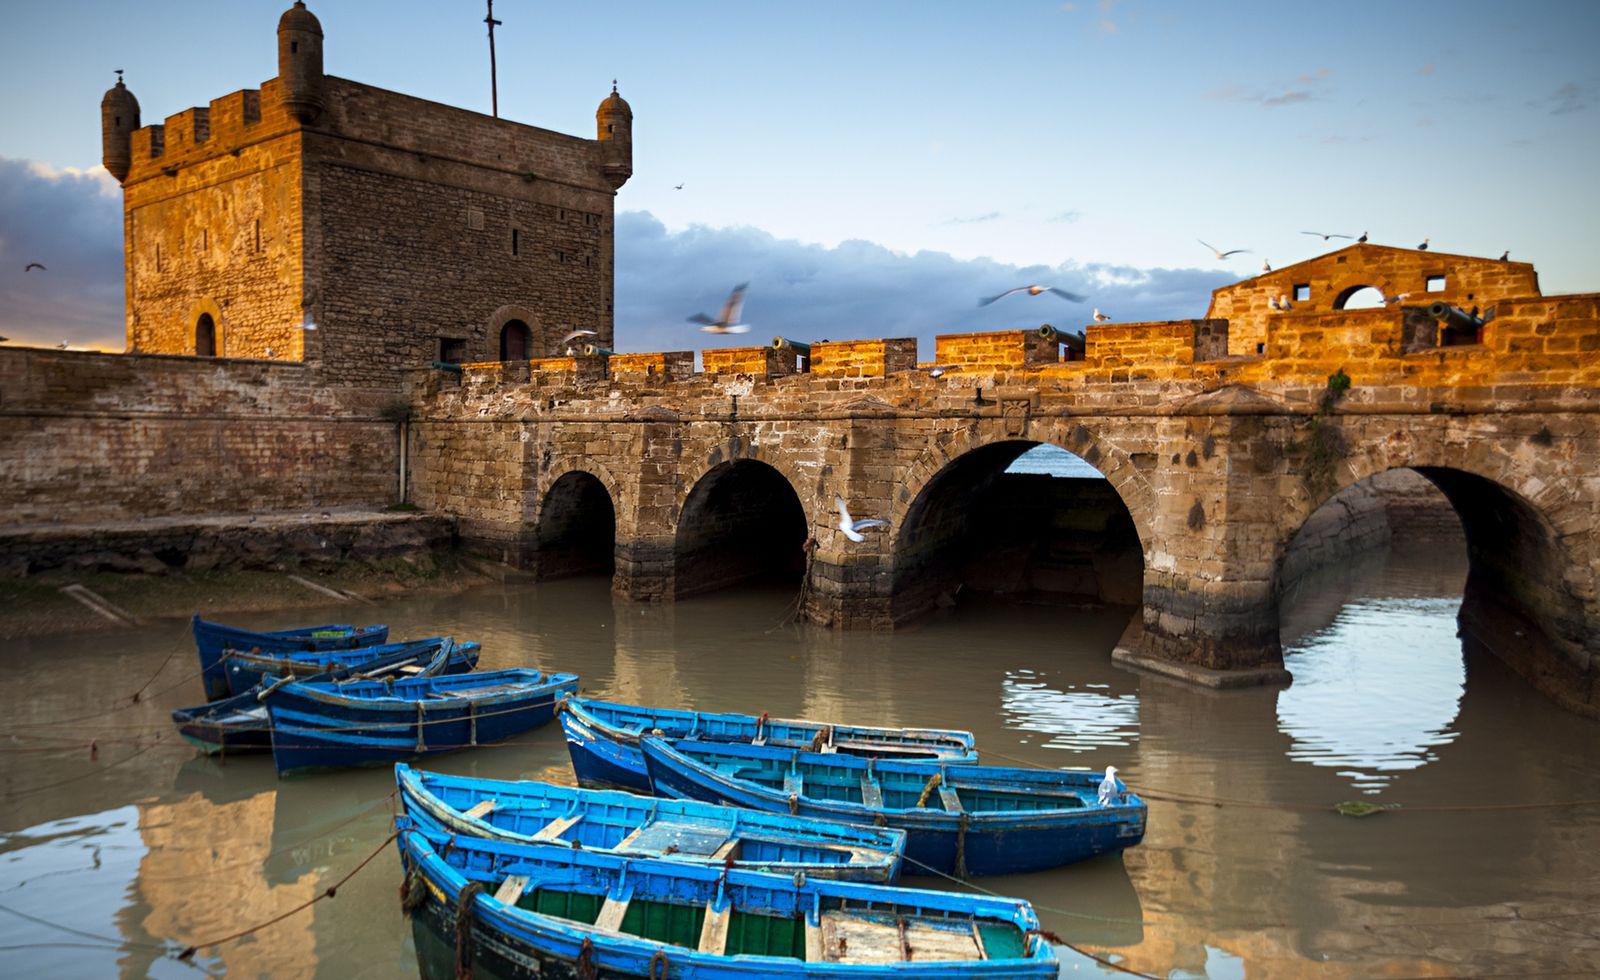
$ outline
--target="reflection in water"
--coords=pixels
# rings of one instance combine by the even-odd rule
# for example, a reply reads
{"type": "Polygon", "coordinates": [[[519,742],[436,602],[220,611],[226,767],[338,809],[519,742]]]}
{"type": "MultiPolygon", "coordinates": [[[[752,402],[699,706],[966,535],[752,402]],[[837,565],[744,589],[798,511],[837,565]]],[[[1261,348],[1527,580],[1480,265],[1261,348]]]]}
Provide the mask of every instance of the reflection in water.
{"type": "Polygon", "coordinates": [[[1082,690],[1059,690],[1036,679],[1033,671],[1023,669],[1009,672],[1002,685],[1002,700],[1008,728],[1043,733],[1048,736],[1041,744],[1048,748],[1081,752],[1109,746],[1128,746],[1138,738],[1139,706],[1138,695],[1131,693],[1113,694],[1108,684],[1084,684],[1082,690]]]}
{"type": "Polygon", "coordinates": [[[1453,728],[1465,688],[1466,672],[1454,621],[1459,598],[1360,599],[1346,605],[1331,625],[1305,637],[1284,656],[1294,681],[1277,695],[1279,728],[1294,740],[1288,757],[1318,766],[1335,767],[1356,787],[1373,794],[1390,784],[1389,774],[1415,769],[1439,758],[1433,750],[1454,741],[1458,734],[1453,728]]]}
{"type": "MultiPolygon", "coordinates": [[[[1495,661],[1461,651],[1452,622],[1463,568],[1434,554],[1400,555],[1302,583],[1285,607],[1284,636],[1294,687],[1218,693],[1122,670],[1108,658],[1127,616],[1050,607],[972,604],[896,634],[846,633],[782,625],[793,592],[748,590],[655,607],[614,601],[603,579],[484,589],[461,595],[240,617],[243,626],[380,618],[399,636],[447,633],[484,642],[483,669],[529,666],[577,671],[593,696],[868,723],[968,727],[994,761],[1118,770],[1152,795],[1245,799],[1252,807],[1181,805],[1154,799],[1143,846],[1056,872],[983,881],[984,887],[1034,901],[1046,929],[1140,970],[1174,976],[1530,973],[1588,969],[1600,944],[1600,921],[1579,915],[1600,903],[1600,808],[1455,812],[1419,806],[1600,798],[1600,725],[1558,711],[1495,661]],[[1356,822],[1327,809],[1350,795],[1350,778],[1413,810],[1356,822]]],[[[114,646],[69,636],[7,642],[6,683],[0,686],[0,732],[11,746],[0,780],[0,903],[121,941],[116,949],[0,912],[0,942],[8,975],[192,975],[196,966],[212,973],[388,977],[414,974],[410,934],[397,907],[398,865],[387,854],[325,901],[244,941],[204,950],[194,966],[171,960],[173,950],[265,920],[320,892],[385,840],[393,774],[377,769],[278,780],[268,758],[232,757],[223,765],[151,735],[170,733],[167,710],[200,694],[176,659],[152,689],[175,688],[168,697],[129,705],[124,696],[189,639],[183,622],[118,632],[114,646]],[[115,703],[126,705],[66,727],[53,721],[115,703]],[[86,739],[99,739],[100,761],[89,761],[86,739]]],[[[565,745],[553,726],[505,745],[428,760],[429,769],[496,778],[570,779],[565,745]]],[[[1093,973],[1091,964],[1064,950],[1066,972],[1093,973]]],[[[959,887],[938,879],[912,878],[917,887],[959,887]]]]}

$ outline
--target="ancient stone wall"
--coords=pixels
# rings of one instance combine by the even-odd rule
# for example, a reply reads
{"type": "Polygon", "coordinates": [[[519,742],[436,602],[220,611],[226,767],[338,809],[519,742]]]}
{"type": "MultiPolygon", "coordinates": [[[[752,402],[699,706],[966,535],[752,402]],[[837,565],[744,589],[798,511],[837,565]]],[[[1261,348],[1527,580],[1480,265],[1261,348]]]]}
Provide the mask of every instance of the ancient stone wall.
{"type": "Polygon", "coordinates": [[[378,417],[379,405],[350,400],[319,384],[314,371],[304,365],[279,362],[55,351],[0,347],[0,511],[0,524],[81,523],[180,514],[230,514],[357,505],[383,506],[396,500],[398,466],[396,424],[378,417]]]}

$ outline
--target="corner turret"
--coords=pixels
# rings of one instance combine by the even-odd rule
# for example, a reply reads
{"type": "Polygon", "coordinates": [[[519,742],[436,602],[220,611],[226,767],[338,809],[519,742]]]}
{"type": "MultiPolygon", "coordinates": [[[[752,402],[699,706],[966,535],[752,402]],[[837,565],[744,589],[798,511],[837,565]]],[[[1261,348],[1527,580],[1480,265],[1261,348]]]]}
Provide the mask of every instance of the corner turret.
{"type": "Polygon", "coordinates": [[[119,69],[117,83],[103,95],[101,106],[103,149],[102,160],[104,167],[120,182],[125,180],[131,168],[132,157],[131,138],[134,131],[140,128],[140,106],[133,94],[126,88],[119,69]]]}
{"type": "Polygon", "coordinates": [[[618,94],[615,81],[612,92],[600,105],[597,111],[597,139],[601,145],[602,162],[601,169],[603,175],[614,190],[620,188],[632,176],[632,144],[631,133],[632,115],[631,106],[618,94]]]}
{"type": "Polygon", "coordinates": [[[298,1],[281,16],[277,29],[279,78],[286,107],[303,124],[312,124],[320,115],[324,107],[323,33],[319,20],[307,9],[303,0],[298,1]]]}

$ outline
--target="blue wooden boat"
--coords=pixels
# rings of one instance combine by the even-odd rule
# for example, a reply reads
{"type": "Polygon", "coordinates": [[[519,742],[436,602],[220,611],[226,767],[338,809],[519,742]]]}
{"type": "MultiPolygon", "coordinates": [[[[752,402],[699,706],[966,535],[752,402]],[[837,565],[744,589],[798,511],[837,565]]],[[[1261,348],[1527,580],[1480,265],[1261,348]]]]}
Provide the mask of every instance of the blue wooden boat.
{"type": "Polygon", "coordinates": [[[974,734],[966,731],[833,725],[809,720],[770,719],[765,716],[703,712],[639,706],[572,697],[561,706],[561,722],[577,779],[581,785],[650,793],[650,784],[638,743],[644,735],[805,748],[872,757],[932,760],[958,764],[977,763],[974,734]]]}
{"type": "MultiPolygon", "coordinates": [[[[207,754],[217,755],[271,750],[269,714],[257,698],[263,687],[258,683],[240,694],[201,705],[177,709],[171,714],[181,736],[207,754]]],[[[476,665],[480,651],[477,642],[457,643],[447,638],[413,644],[394,644],[390,654],[352,666],[334,664],[325,671],[302,679],[326,680],[367,679],[385,676],[434,676],[469,672],[476,665]]]]}
{"type": "Polygon", "coordinates": [[[1147,807],[1118,780],[1116,794],[1108,806],[1098,802],[1099,773],[1038,769],[875,760],[836,754],[827,755],[783,748],[648,737],[641,743],[656,794],[852,823],[894,827],[907,830],[906,871],[930,870],[959,876],[1020,873],[1052,868],[1139,844],[1144,834],[1147,807]]]}
{"type": "Polygon", "coordinates": [[[636,857],[645,857],[752,870],[888,883],[897,877],[906,836],[901,831],[795,818],[787,814],[768,814],[686,800],[655,799],[616,791],[573,788],[534,781],[505,781],[423,772],[398,763],[395,768],[402,810],[423,830],[528,843],[551,843],[636,857]]]}
{"type": "Polygon", "coordinates": [[[280,774],[296,770],[394,762],[418,756],[498,742],[548,723],[553,717],[556,700],[576,692],[578,677],[572,674],[545,675],[536,670],[515,669],[432,678],[349,682],[270,679],[260,696],[269,711],[274,761],[280,774]]]}
{"type": "Polygon", "coordinates": [[[229,690],[219,670],[222,654],[226,649],[257,650],[268,653],[319,650],[346,649],[385,643],[388,633],[387,625],[356,627],[346,624],[329,624],[266,632],[249,630],[206,621],[196,614],[192,619],[192,628],[208,699],[215,700],[236,693],[229,690]]]}
{"type": "Polygon", "coordinates": [[[401,818],[402,906],[411,917],[420,975],[425,980],[452,980],[457,977],[628,977],[750,980],[755,977],[946,978],[1056,978],[1060,966],[1029,902],[1016,899],[718,868],[678,862],[623,857],[601,851],[426,833],[401,818]]]}
{"type": "MultiPolygon", "coordinates": [[[[274,653],[234,650],[225,650],[218,668],[227,681],[229,691],[238,694],[257,688],[267,676],[307,679],[329,672],[342,676],[372,672],[388,664],[390,673],[420,674],[420,670],[407,670],[406,663],[428,662],[448,638],[434,637],[421,640],[340,650],[281,652],[274,653]]],[[[481,645],[470,641],[455,645],[459,653],[443,672],[450,674],[470,672],[476,665],[481,645]]]]}

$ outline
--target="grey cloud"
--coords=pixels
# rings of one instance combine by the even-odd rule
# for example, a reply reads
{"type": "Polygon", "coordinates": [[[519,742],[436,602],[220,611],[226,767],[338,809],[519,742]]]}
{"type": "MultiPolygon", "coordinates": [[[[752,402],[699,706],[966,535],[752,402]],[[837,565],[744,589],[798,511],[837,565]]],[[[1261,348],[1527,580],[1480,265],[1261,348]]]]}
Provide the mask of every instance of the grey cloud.
{"type": "Polygon", "coordinates": [[[1046,322],[1074,331],[1088,322],[1094,305],[1123,322],[1203,315],[1212,289],[1232,281],[1227,275],[1199,269],[1148,269],[1100,264],[1014,265],[987,259],[964,260],[939,252],[900,253],[867,241],[846,241],[833,248],[778,238],[759,229],[693,227],[671,233],[649,212],[622,212],[617,219],[616,335],[619,347],[626,350],[676,350],[755,343],[777,334],[807,340],[914,336],[920,339],[923,359],[933,358],[933,337],[940,333],[1033,327],[1046,322]],[[717,308],[733,284],[750,281],[744,316],[753,333],[721,340],[699,333],[684,318],[697,311],[717,308]],[[1018,296],[979,311],[978,298],[1037,281],[1088,294],[1087,304],[1070,304],[1048,295],[1037,298],[1018,296]]]}
{"type": "Polygon", "coordinates": [[[121,201],[109,176],[69,172],[55,173],[24,160],[0,158],[0,334],[18,342],[52,346],[64,340],[76,346],[101,346],[121,350],[124,341],[121,201]],[[46,270],[23,271],[29,262],[42,262],[46,270]]]}
{"type": "Polygon", "coordinates": [[[1556,90],[1554,94],[1544,99],[1529,103],[1532,107],[1547,108],[1551,115],[1560,115],[1578,112],[1588,108],[1590,98],[1592,94],[1591,89],[1574,82],[1567,82],[1556,90]]]}
{"type": "Polygon", "coordinates": [[[1302,90],[1290,90],[1278,95],[1261,98],[1260,103],[1264,108],[1271,108],[1309,101],[1315,97],[1310,92],[1302,90]]]}

